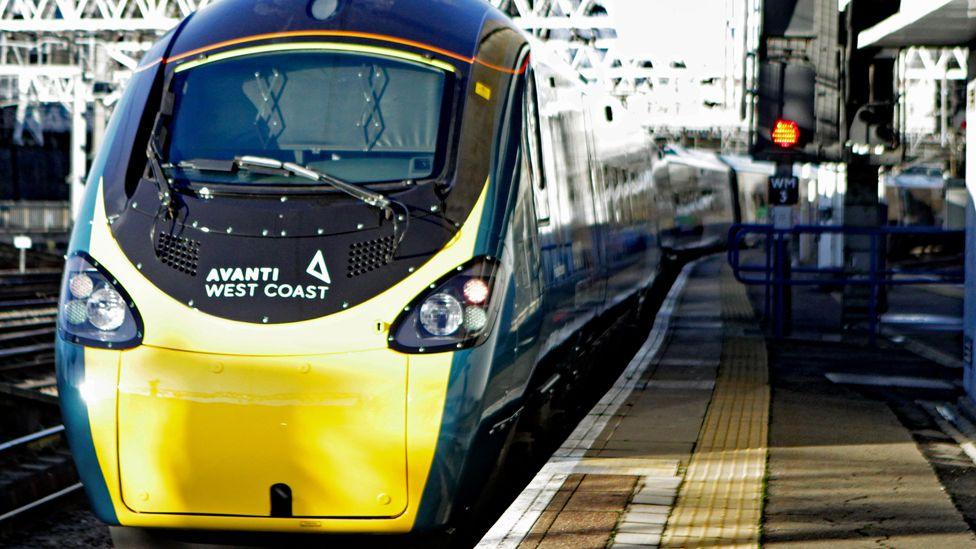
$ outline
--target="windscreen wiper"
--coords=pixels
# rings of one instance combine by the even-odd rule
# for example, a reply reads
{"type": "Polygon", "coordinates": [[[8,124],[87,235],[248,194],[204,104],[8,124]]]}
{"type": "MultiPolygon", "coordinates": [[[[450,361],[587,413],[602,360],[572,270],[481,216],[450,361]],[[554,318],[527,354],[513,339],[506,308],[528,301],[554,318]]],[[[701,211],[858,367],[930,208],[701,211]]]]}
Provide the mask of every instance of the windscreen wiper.
{"type": "Polygon", "coordinates": [[[309,168],[290,162],[284,162],[271,158],[255,156],[242,156],[234,160],[235,165],[242,169],[260,168],[283,171],[316,182],[323,182],[369,205],[382,210],[389,210],[392,201],[381,194],[358,186],[334,177],[323,172],[309,168]]]}
{"type": "Polygon", "coordinates": [[[161,158],[156,141],[155,135],[150,137],[147,147],[147,157],[153,180],[156,185],[159,195],[161,205],[160,212],[164,209],[172,215],[173,213],[173,199],[174,187],[163,171],[161,158]]]}
{"type": "Polygon", "coordinates": [[[157,226],[161,217],[165,216],[169,219],[176,219],[176,211],[174,201],[175,188],[171,180],[165,176],[162,166],[162,158],[159,150],[158,137],[161,124],[162,111],[156,117],[148,140],[146,153],[150,171],[158,193],[160,204],[154,217],[149,236],[152,243],[154,252],[159,256],[159,249],[156,237],[157,226]]]}
{"type": "Polygon", "coordinates": [[[397,249],[404,239],[409,228],[410,212],[404,204],[376,192],[353,184],[320,171],[290,162],[284,162],[270,158],[255,156],[244,156],[235,158],[234,163],[239,169],[263,169],[280,170],[319,183],[324,183],[370,206],[383,211],[386,218],[391,220],[393,225],[393,244],[387,257],[387,262],[392,261],[397,249]],[[403,212],[398,214],[397,209],[403,212]]]}

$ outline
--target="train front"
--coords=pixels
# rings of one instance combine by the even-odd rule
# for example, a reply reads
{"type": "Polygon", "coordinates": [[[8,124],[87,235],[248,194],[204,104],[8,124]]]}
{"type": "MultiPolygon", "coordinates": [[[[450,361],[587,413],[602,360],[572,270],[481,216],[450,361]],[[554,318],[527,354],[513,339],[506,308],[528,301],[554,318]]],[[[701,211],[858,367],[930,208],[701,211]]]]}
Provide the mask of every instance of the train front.
{"type": "Polygon", "coordinates": [[[512,411],[500,397],[486,403],[503,320],[509,272],[496,257],[509,187],[499,135],[524,42],[497,13],[478,0],[433,4],[424,0],[385,2],[223,0],[193,15],[148,52],[114,114],[88,182],[86,201],[73,235],[62,296],[57,353],[59,390],[71,447],[94,510],[108,524],[141,527],[314,532],[404,532],[442,526],[465,482],[494,451],[472,452],[489,423],[512,411]]]}

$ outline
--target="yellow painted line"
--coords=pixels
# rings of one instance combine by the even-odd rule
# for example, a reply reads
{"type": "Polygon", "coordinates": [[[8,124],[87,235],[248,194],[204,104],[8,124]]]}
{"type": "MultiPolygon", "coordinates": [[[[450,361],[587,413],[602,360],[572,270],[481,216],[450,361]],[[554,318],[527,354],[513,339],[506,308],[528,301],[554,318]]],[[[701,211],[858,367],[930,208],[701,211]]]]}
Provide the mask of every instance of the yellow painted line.
{"type": "MultiPolygon", "coordinates": [[[[662,540],[662,547],[759,547],[767,450],[770,396],[765,345],[760,337],[725,337],[723,354],[715,390],[691,460],[662,540]]],[[[731,280],[726,271],[722,283],[723,316],[730,320],[751,318],[751,311],[743,287],[731,280]]]]}

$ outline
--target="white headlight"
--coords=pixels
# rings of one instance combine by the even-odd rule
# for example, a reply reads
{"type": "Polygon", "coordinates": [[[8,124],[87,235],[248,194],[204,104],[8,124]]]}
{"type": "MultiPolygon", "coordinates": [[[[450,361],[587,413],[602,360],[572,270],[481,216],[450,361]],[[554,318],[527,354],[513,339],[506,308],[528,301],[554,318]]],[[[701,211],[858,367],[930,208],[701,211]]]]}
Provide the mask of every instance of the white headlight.
{"type": "Polygon", "coordinates": [[[119,328],[125,320],[127,306],[121,295],[109,286],[105,285],[92,293],[88,301],[87,311],[89,322],[98,329],[104,331],[110,331],[119,328]]]}
{"type": "Polygon", "coordinates": [[[419,316],[421,324],[426,331],[435,336],[448,336],[454,334],[460,327],[464,319],[464,313],[461,303],[453,296],[443,293],[437,293],[426,299],[421,307],[419,316]]]}

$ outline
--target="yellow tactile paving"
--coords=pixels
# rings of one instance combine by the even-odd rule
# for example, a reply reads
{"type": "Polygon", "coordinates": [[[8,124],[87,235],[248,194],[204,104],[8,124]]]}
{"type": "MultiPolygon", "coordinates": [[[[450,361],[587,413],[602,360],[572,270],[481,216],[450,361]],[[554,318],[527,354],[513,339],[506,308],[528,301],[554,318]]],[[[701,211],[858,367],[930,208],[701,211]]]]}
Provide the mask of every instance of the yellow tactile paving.
{"type": "MultiPolygon", "coordinates": [[[[713,396],[695,449],[662,540],[662,547],[759,547],[768,434],[768,423],[770,396],[765,346],[762,338],[725,336],[721,364],[713,396]]],[[[752,315],[744,290],[725,273],[722,283],[723,316],[728,320],[744,320],[752,315]]]]}
{"type": "Polygon", "coordinates": [[[745,290],[745,286],[734,279],[730,268],[725,266],[720,281],[721,307],[721,313],[724,320],[729,321],[747,321],[754,319],[754,312],[745,290]]]}

